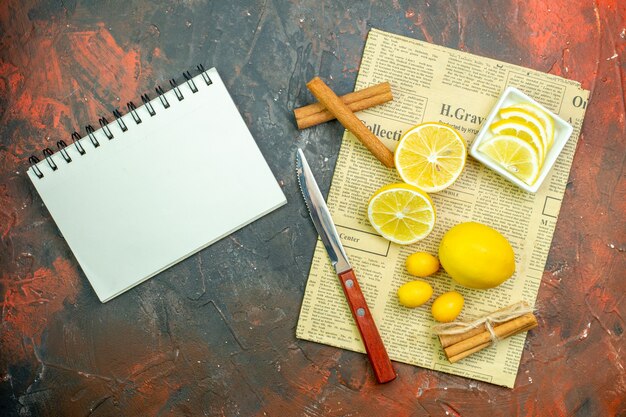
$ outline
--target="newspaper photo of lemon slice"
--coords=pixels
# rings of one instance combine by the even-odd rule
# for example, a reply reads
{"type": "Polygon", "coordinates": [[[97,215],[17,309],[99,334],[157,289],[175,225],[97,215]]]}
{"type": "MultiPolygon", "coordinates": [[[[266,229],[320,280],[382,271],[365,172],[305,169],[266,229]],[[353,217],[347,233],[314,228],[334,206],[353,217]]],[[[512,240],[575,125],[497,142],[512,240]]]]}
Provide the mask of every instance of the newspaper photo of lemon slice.
{"type": "Polygon", "coordinates": [[[418,125],[408,130],[401,138],[394,155],[396,169],[401,177],[406,183],[411,184],[427,192],[438,192],[450,186],[459,176],[464,168],[467,154],[467,149],[465,141],[455,129],[442,123],[431,122],[418,125]]]}
{"type": "Polygon", "coordinates": [[[538,134],[542,144],[543,154],[547,153],[548,147],[548,139],[546,127],[541,120],[528,110],[515,106],[510,106],[500,110],[499,114],[502,119],[507,119],[523,121],[532,126],[538,134]]]}
{"type": "Polygon", "coordinates": [[[547,151],[551,148],[554,142],[554,135],[555,131],[554,122],[553,118],[547,113],[543,110],[537,106],[530,103],[520,103],[508,108],[513,109],[519,109],[524,110],[532,115],[541,121],[541,123],[545,129],[545,134],[547,145],[547,151]]]}
{"type": "Polygon", "coordinates": [[[414,243],[425,238],[432,230],[435,224],[436,214],[433,203],[428,194],[416,187],[408,184],[399,183],[385,186],[374,193],[369,202],[367,212],[370,223],[381,236],[393,242],[405,245],[414,243]]]}
{"type": "Polygon", "coordinates": [[[491,124],[490,128],[494,134],[501,135],[516,136],[530,144],[533,148],[538,157],[539,165],[543,163],[545,155],[545,146],[538,130],[531,124],[519,119],[503,119],[491,124]]]}
{"type": "Polygon", "coordinates": [[[531,144],[517,136],[509,135],[497,135],[483,143],[479,146],[478,150],[502,167],[527,184],[531,185],[535,182],[541,166],[537,152],[531,144]]]}

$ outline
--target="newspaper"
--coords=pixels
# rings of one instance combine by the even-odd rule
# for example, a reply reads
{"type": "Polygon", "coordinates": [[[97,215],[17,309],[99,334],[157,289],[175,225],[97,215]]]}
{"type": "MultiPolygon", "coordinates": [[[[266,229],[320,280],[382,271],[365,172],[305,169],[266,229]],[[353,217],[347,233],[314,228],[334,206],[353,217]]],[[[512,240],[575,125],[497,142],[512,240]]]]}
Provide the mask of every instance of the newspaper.
{"type": "MultiPolygon", "coordinates": [[[[472,290],[458,285],[442,270],[426,279],[433,287],[435,296],[454,289],[465,297],[465,307],[460,319],[482,315],[521,300],[535,304],[589,95],[577,82],[517,66],[373,29],[368,36],[355,89],[360,89],[384,81],[391,82],[394,98],[392,102],[358,113],[359,119],[393,151],[404,131],[421,122],[436,121],[450,124],[460,131],[470,146],[483,121],[506,86],[517,87],[562,117],[574,127],[574,132],[548,178],[535,196],[523,191],[468,156],[465,169],[453,186],[432,196],[437,212],[436,227],[425,240],[409,246],[396,245],[378,236],[367,220],[366,209],[369,197],[381,186],[402,181],[394,170],[387,169],[377,160],[347,130],[344,135],[328,199],[330,210],[391,359],[513,388],[526,334],[512,337],[454,364],[448,362],[432,329],[433,323],[429,304],[412,310],[398,304],[396,292],[401,285],[413,279],[405,270],[405,259],[411,253],[422,250],[436,255],[442,234],[457,223],[475,221],[492,226],[508,238],[516,255],[516,272],[512,278],[492,290],[472,290]]],[[[302,304],[296,335],[300,338],[359,352],[366,352],[322,243],[318,239],[302,304]]]]}

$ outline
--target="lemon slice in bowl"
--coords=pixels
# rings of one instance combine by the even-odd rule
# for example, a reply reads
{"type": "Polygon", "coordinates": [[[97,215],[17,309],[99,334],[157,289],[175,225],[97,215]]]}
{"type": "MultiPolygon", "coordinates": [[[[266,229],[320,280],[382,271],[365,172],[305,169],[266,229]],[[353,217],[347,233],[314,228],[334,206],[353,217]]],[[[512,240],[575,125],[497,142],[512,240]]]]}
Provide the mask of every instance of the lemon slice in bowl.
{"type": "Polygon", "coordinates": [[[540,165],[542,164],[545,156],[545,146],[540,134],[535,127],[531,124],[518,119],[503,119],[490,124],[490,129],[497,135],[505,135],[516,136],[530,144],[535,150],[538,156],[540,165]]]}
{"type": "Polygon", "coordinates": [[[428,194],[416,187],[408,184],[399,183],[385,186],[378,190],[370,199],[367,212],[369,221],[377,232],[385,238],[393,242],[404,245],[414,243],[425,238],[432,230],[435,224],[436,214],[433,203],[428,194]]]}
{"type": "Polygon", "coordinates": [[[532,114],[534,116],[542,122],[540,123],[544,126],[546,134],[547,150],[551,148],[554,142],[554,134],[555,130],[553,118],[547,113],[543,110],[537,106],[530,103],[520,103],[510,107],[512,109],[520,109],[532,114]]]}
{"type": "Polygon", "coordinates": [[[532,185],[535,181],[540,170],[540,161],[536,149],[526,141],[517,136],[509,135],[496,135],[479,146],[478,151],[484,154],[490,158],[503,168],[527,184],[532,185]]]}
{"type": "Polygon", "coordinates": [[[500,117],[503,119],[515,120],[522,121],[533,127],[537,133],[542,144],[542,152],[545,156],[549,147],[549,141],[547,129],[543,121],[526,108],[524,108],[517,106],[509,106],[511,107],[502,108],[499,112],[500,117]]]}
{"type": "Polygon", "coordinates": [[[401,138],[394,155],[396,169],[403,180],[407,183],[415,186],[427,192],[438,192],[450,186],[459,176],[464,168],[467,154],[467,149],[465,141],[455,129],[442,123],[430,122],[415,126],[407,131],[401,138]]]}

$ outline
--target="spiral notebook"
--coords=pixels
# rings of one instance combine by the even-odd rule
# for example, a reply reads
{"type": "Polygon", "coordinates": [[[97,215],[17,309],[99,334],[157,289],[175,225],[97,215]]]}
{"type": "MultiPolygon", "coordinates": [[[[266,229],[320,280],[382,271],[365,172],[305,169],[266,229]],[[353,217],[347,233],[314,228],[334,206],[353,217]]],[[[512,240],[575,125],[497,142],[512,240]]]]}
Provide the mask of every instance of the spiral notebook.
{"type": "Polygon", "coordinates": [[[171,80],[172,88],[167,92],[157,86],[157,97],[141,96],[144,104],[139,107],[128,102],[128,113],[114,112],[115,120],[100,119],[100,129],[88,126],[84,138],[75,133],[72,142],[58,141],[58,152],[46,148],[43,159],[32,157],[28,175],[101,301],[105,302],[286,203],[286,199],[215,69],[205,70],[200,66],[196,77],[186,72],[184,81],[178,85],[171,80]]]}

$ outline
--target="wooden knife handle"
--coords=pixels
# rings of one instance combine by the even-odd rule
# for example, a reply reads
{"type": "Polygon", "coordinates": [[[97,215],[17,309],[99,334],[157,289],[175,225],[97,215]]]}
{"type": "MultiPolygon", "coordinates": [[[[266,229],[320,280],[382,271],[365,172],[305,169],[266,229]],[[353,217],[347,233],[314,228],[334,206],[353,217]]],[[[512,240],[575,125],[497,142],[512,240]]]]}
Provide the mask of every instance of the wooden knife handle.
{"type": "Polygon", "coordinates": [[[359,285],[352,269],[338,274],[345,295],[353,316],[361,335],[368,356],[372,365],[378,383],[384,383],[389,382],[395,379],[396,375],[375,323],[359,285]]]}

